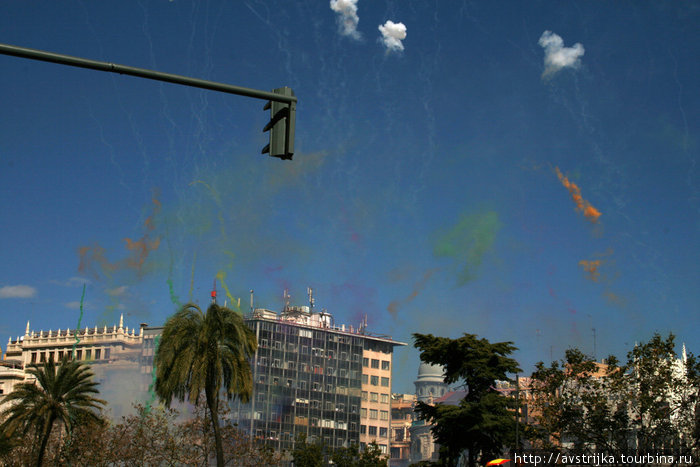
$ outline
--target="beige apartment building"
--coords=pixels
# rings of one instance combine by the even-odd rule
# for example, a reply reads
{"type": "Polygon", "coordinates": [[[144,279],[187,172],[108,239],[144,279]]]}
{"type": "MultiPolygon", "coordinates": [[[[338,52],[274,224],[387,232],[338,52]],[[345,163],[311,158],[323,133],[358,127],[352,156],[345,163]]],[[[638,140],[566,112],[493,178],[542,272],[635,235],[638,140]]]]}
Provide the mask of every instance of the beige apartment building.
{"type": "Polygon", "coordinates": [[[362,373],[360,427],[360,447],[375,441],[378,444],[382,453],[388,455],[391,429],[391,379],[393,345],[380,341],[367,341],[362,354],[362,373]]]}

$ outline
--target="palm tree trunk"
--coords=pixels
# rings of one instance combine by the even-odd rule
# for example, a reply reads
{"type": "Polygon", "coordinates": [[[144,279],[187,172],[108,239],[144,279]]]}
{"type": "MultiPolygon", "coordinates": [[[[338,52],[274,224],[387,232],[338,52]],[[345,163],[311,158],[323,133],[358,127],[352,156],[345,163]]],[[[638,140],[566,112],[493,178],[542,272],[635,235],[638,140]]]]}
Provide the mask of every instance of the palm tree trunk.
{"type": "Polygon", "coordinates": [[[222,442],[218,418],[218,393],[216,389],[206,388],[205,392],[207,403],[210,413],[215,440],[217,463],[217,467],[224,467],[224,458],[222,442]]]}
{"type": "Polygon", "coordinates": [[[37,459],[37,467],[41,467],[43,463],[43,459],[46,448],[52,429],[55,418],[55,416],[50,416],[46,423],[45,427],[43,429],[42,438],[40,447],[37,459]]]}

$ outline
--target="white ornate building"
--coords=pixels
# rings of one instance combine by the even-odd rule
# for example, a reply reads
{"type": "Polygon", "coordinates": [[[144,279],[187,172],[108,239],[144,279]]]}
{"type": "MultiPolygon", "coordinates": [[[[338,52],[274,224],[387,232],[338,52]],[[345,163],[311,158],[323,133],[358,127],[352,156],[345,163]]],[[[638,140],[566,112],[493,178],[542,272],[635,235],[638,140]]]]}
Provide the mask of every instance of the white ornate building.
{"type": "Polygon", "coordinates": [[[100,397],[109,401],[113,417],[119,417],[131,411],[132,402],[143,398],[144,383],[148,376],[143,375],[140,366],[143,350],[144,324],[138,329],[124,326],[122,314],[118,325],[89,328],[79,330],[73,329],[38,331],[31,330],[29,321],[24,335],[9,339],[4,357],[0,365],[0,405],[5,395],[12,391],[16,384],[32,380],[25,370],[29,365],[45,362],[52,358],[57,362],[75,352],[75,359],[90,363],[96,381],[100,383],[100,397]]]}

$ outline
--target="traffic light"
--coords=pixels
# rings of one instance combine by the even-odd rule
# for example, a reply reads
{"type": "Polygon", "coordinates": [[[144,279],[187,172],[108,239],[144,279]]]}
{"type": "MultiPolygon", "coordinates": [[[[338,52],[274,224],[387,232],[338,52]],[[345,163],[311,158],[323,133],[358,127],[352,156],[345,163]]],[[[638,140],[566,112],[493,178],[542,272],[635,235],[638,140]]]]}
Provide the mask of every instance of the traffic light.
{"type": "MultiPolygon", "coordinates": [[[[270,137],[269,144],[263,148],[262,154],[267,153],[272,157],[277,157],[284,160],[291,160],[294,153],[294,139],[295,125],[296,101],[288,103],[272,101],[268,101],[263,110],[271,109],[271,118],[269,123],[264,127],[263,132],[270,131],[270,137]]],[[[271,92],[287,96],[294,96],[292,89],[288,87],[275,89],[271,92]]]]}

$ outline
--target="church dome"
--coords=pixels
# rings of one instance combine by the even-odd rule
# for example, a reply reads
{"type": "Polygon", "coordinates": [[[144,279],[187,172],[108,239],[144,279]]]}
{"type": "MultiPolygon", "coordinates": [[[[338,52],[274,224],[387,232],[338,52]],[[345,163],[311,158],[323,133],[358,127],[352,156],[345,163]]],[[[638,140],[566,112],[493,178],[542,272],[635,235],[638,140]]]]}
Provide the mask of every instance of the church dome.
{"type": "Polygon", "coordinates": [[[430,363],[421,362],[418,371],[418,378],[416,382],[437,382],[442,383],[444,379],[444,372],[442,366],[429,364],[430,363]]]}

